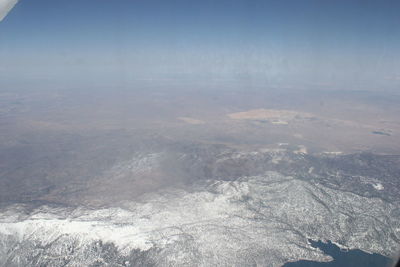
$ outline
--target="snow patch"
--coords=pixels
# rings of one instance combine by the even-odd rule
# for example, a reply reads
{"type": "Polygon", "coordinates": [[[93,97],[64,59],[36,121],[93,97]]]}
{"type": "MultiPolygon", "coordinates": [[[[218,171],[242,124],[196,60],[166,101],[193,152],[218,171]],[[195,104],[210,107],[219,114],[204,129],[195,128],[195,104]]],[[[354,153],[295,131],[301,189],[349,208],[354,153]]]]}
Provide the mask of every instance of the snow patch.
{"type": "Polygon", "coordinates": [[[382,184],[378,183],[374,184],[373,185],[374,189],[378,190],[379,191],[383,190],[384,188],[384,186],[382,184]]]}

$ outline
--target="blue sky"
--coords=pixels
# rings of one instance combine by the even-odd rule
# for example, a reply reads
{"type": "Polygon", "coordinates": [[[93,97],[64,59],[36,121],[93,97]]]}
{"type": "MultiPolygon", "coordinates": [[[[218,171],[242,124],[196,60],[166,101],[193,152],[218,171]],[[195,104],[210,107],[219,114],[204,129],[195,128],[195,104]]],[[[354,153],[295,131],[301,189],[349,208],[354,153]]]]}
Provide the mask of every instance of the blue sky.
{"type": "Polygon", "coordinates": [[[253,82],[264,85],[298,88],[395,90],[400,84],[400,2],[387,0],[340,1],[308,0],[250,1],[222,1],[86,0],[21,0],[0,24],[0,84],[11,86],[24,81],[28,84],[46,82],[61,83],[76,86],[95,80],[109,84],[120,83],[128,85],[136,80],[165,80],[198,82],[206,80],[253,82]]]}

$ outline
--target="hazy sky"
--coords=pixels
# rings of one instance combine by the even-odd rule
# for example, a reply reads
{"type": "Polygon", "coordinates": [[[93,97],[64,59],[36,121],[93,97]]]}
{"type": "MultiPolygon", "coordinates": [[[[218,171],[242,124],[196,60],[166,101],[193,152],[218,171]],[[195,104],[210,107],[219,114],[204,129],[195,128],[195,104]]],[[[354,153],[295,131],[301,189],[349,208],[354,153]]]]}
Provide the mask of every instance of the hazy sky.
{"type": "Polygon", "coordinates": [[[252,81],[285,87],[311,87],[341,89],[397,89],[400,83],[400,1],[381,0],[371,1],[286,0],[268,1],[246,0],[240,1],[228,0],[213,1],[93,0],[21,0],[0,24],[0,86],[10,86],[19,82],[61,81],[76,86],[81,82],[93,80],[105,82],[129,83],[140,79],[197,81],[202,80],[252,81]]]}

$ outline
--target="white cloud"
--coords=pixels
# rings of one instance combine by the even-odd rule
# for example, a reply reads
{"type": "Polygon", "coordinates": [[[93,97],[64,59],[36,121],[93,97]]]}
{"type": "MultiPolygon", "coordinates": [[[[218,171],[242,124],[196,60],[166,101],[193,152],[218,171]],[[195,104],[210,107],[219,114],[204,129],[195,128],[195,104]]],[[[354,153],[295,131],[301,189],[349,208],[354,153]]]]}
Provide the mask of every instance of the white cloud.
{"type": "Polygon", "coordinates": [[[14,6],[18,1],[19,0],[0,0],[0,20],[1,22],[8,13],[14,6]]]}

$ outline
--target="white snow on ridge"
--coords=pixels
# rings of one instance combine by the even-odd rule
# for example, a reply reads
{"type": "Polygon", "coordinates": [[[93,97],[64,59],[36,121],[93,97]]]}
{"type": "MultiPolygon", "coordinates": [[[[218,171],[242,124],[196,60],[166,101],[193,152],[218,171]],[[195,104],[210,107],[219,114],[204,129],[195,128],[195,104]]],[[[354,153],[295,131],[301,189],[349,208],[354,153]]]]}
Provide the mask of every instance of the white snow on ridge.
{"type": "MultiPolygon", "coordinates": [[[[307,239],[322,240],[330,240],[345,248],[359,248],[370,252],[387,253],[394,252],[398,246],[394,237],[399,238],[400,232],[392,229],[400,229],[399,219],[387,216],[397,207],[375,198],[369,199],[351,193],[338,191],[281,175],[272,171],[262,176],[243,177],[237,181],[211,181],[207,187],[213,190],[201,190],[190,193],[172,188],[169,192],[148,194],[139,202],[124,202],[124,208],[110,208],[91,211],[82,208],[52,217],[45,213],[38,212],[22,221],[15,219],[11,221],[1,214],[0,215],[0,243],[6,240],[5,236],[16,238],[18,242],[33,241],[43,245],[51,244],[61,237],[62,245],[69,240],[79,240],[79,244],[89,244],[97,240],[114,243],[122,253],[126,254],[133,249],[147,250],[153,247],[160,248],[170,255],[164,264],[182,266],[189,263],[201,266],[210,266],[219,265],[230,266],[246,265],[243,261],[250,258],[258,265],[280,266],[288,260],[308,259],[313,260],[326,261],[330,258],[309,246],[307,239]]],[[[54,248],[53,256],[62,253],[54,248]]],[[[6,252],[0,250],[0,256],[6,252]]]]}
{"type": "Polygon", "coordinates": [[[384,186],[380,183],[375,183],[377,184],[373,184],[374,189],[378,190],[379,191],[384,189],[384,186]]]}
{"type": "Polygon", "coordinates": [[[299,145],[297,150],[293,151],[293,153],[298,154],[306,154],[308,153],[307,148],[307,147],[303,145],[299,145]]]}

